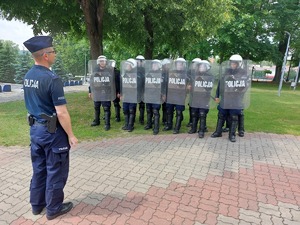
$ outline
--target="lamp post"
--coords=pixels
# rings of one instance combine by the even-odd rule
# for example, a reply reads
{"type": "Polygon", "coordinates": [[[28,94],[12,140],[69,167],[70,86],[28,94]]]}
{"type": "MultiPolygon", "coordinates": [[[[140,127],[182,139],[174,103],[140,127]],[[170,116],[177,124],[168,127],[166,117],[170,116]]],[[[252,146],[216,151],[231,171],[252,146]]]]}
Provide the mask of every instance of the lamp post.
{"type": "Polygon", "coordinates": [[[289,48],[290,40],[290,36],[291,36],[289,32],[286,31],[284,32],[288,34],[288,39],[287,46],[285,54],[283,63],[282,68],[280,82],[278,92],[278,96],[280,96],[280,94],[282,87],[283,79],[285,70],[287,57],[289,48]]]}

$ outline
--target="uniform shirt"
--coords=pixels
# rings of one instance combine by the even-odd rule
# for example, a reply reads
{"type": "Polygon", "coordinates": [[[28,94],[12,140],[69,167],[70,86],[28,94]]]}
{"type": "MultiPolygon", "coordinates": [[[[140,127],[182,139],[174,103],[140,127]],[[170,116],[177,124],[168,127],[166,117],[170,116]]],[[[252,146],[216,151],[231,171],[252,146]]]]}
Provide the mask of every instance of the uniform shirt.
{"type": "Polygon", "coordinates": [[[60,78],[53,72],[49,69],[43,66],[35,65],[27,72],[25,76],[23,85],[24,93],[25,104],[28,111],[39,123],[44,121],[40,116],[42,113],[46,114],[50,116],[56,112],[55,107],[56,106],[62,105],[66,104],[66,100],[64,95],[63,84],[60,78]]]}

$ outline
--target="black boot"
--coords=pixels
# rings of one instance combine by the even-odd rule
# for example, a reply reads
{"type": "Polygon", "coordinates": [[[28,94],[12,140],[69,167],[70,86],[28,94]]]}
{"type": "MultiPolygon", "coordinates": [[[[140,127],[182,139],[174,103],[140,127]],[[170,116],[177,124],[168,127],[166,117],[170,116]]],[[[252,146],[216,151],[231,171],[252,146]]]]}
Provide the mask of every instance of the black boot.
{"type": "Polygon", "coordinates": [[[162,106],[162,121],[163,125],[166,125],[167,121],[167,116],[166,107],[166,103],[163,103],[162,106]]]}
{"type": "Polygon", "coordinates": [[[206,118],[207,114],[205,112],[201,111],[200,112],[200,122],[198,136],[200,138],[204,138],[204,134],[206,131],[204,130],[208,129],[206,127],[206,118]]]}
{"type": "Polygon", "coordinates": [[[244,128],[244,115],[243,110],[239,116],[238,114],[238,134],[240,137],[244,137],[244,131],[245,133],[244,128]]]}
{"type": "Polygon", "coordinates": [[[142,124],[143,126],[144,122],[144,118],[145,104],[146,103],[143,102],[139,103],[139,120],[140,124],[142,124]]]}
{"type": "Polygon", "coordinates": [[[91,126],[99,126],[100,124],[100,108],[98,107],[94,107],[94,111],[95,109],[94,114],[94,119],[92,123],[91,122],[91,126]]]}
{"type": "Polygon", "coordinates": [[[121,107],[117,101],[115,104],[114,102],[115,114],[115,118],[116,122],[120,122],[121,121],[120,118],[120,111],[121,107]]]}
{"type": "Polygon", "coordinates": [[[143,128],[146,130],[153,128],[152,127],[152,122],[153,114],[152,109],[148,109],[147,107],[147,123],[145,127],[143,128]]]}
{"type": "Polygon", "coordinates": [[[224,121],[223,125],[221,126],[225,128],[223,128],[222,127],[222,132],[228,132],[230,127],[230,120],[229,115],[227,115],[225,120],[224,121]],[[225,127],[224,126],[225,124],[225,127]]]}
{"type": "Polygon", "coordinates": [[[105,129],[106,131],[110,130],[110,122],[111,114],[110,107],[104,107],[104,111],[105,123],[105,129]]]}
{"type": "Polygon", "coordinates": [[[153,134],[156,135],[159,133],[159,123],[160,117],[159,110],[155,109],[153,110],[154,118],[154,123],[153,134]]]}
{"type": "Polygon", "coordinates": [[[211,136],[212,138],[221,137],[222,137],[222,127],[224,123],[225,119],[223,114],[219,112],[218,115],[218,119],[217,123],[216,130],[211,136]]]}
{"type": "Polygon", "coordinates": [[[128,128],[128,132],[132,132],[134,129],[135,116],[135,112],[136,113],[134,109],[130,109],[129,112],[129,117],[128,128]]]}
{"type": "MultiPolygon", "coordinates": [[[[192,113],[193,115],[192,108],[193,107],[189,107],[189,121],[187,125],[187,127],[191,127],[193,122],[192,120],[193,116],[192,113]]],[[[195,130],[194,134],[196,132],[195,130]]]]}
{"type": "Polygon", "coordinates": [[[128,130],[129,115],[129,112],[128,111],[124,112],[126,111],[122,112],[124,113],[124,119],[125,123],[123,127],[121,128],[124,130],[128,130]]]}
{"type": "Polygon", "coordinates": [[[176,113],[176,120],[175,127],[173,131],[173,134],[178,134],[181,126],[181,123],[183,119],[183,115],[181,110],[177,110],[176,113]]]}
{"type": "Polygon", "coordinates": [[[238,115],[231,115],[230,117],[231,123],[230,123],[231,125],[229,131],[229,140],[232,142],[236,142],[236,129],[238,125],[238,115]]]}
{"type": "Polygon", "coordinates": [[[191,134],[196,133],[197,129],[198,119],[198,115],[197,117],[196,112],[193,111],[191,115],[192,120],[191,118],[192,123],[191,124],[191,128],[188,133],[191,134]]]}
{"type": "Polygon", "coordinates": [[[173,127],[173,115],[174,115],[173,111],[167,111],[167,121],[166,125],[163,130],[166,131],[171,130],[173,127]]]}

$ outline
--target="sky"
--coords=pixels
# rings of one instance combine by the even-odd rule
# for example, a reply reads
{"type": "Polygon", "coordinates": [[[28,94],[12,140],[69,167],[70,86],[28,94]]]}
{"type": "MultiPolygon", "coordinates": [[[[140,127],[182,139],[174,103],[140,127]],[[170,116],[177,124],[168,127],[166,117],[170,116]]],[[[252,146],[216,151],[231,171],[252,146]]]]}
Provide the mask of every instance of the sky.
{"type": "Polygon", "coordinates": [[[34,36],[31,27],[24,23],[20,21],[15,20],[9,21],[5,20],[0,18],[0,39],[3,40],[10,40],[19,45],[20,50],[24,50],[22,49],[26,47],[24,47],[23,42],[34,36]]]}

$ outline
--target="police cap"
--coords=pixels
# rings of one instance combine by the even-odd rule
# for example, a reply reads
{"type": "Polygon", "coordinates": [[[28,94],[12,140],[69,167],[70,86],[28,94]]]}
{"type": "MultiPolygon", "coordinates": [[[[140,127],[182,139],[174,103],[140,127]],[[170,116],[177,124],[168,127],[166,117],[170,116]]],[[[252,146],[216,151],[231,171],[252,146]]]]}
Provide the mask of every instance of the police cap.
{"type": "Polygon", "coordinates": [[[53,38],[50,36],[37,36],[33,37],[23,43],[26,48],[32,53],[36,52],[42,49],[43,49],[54,46],[53,45],[52,42],[53,42],[53,38]]]}

